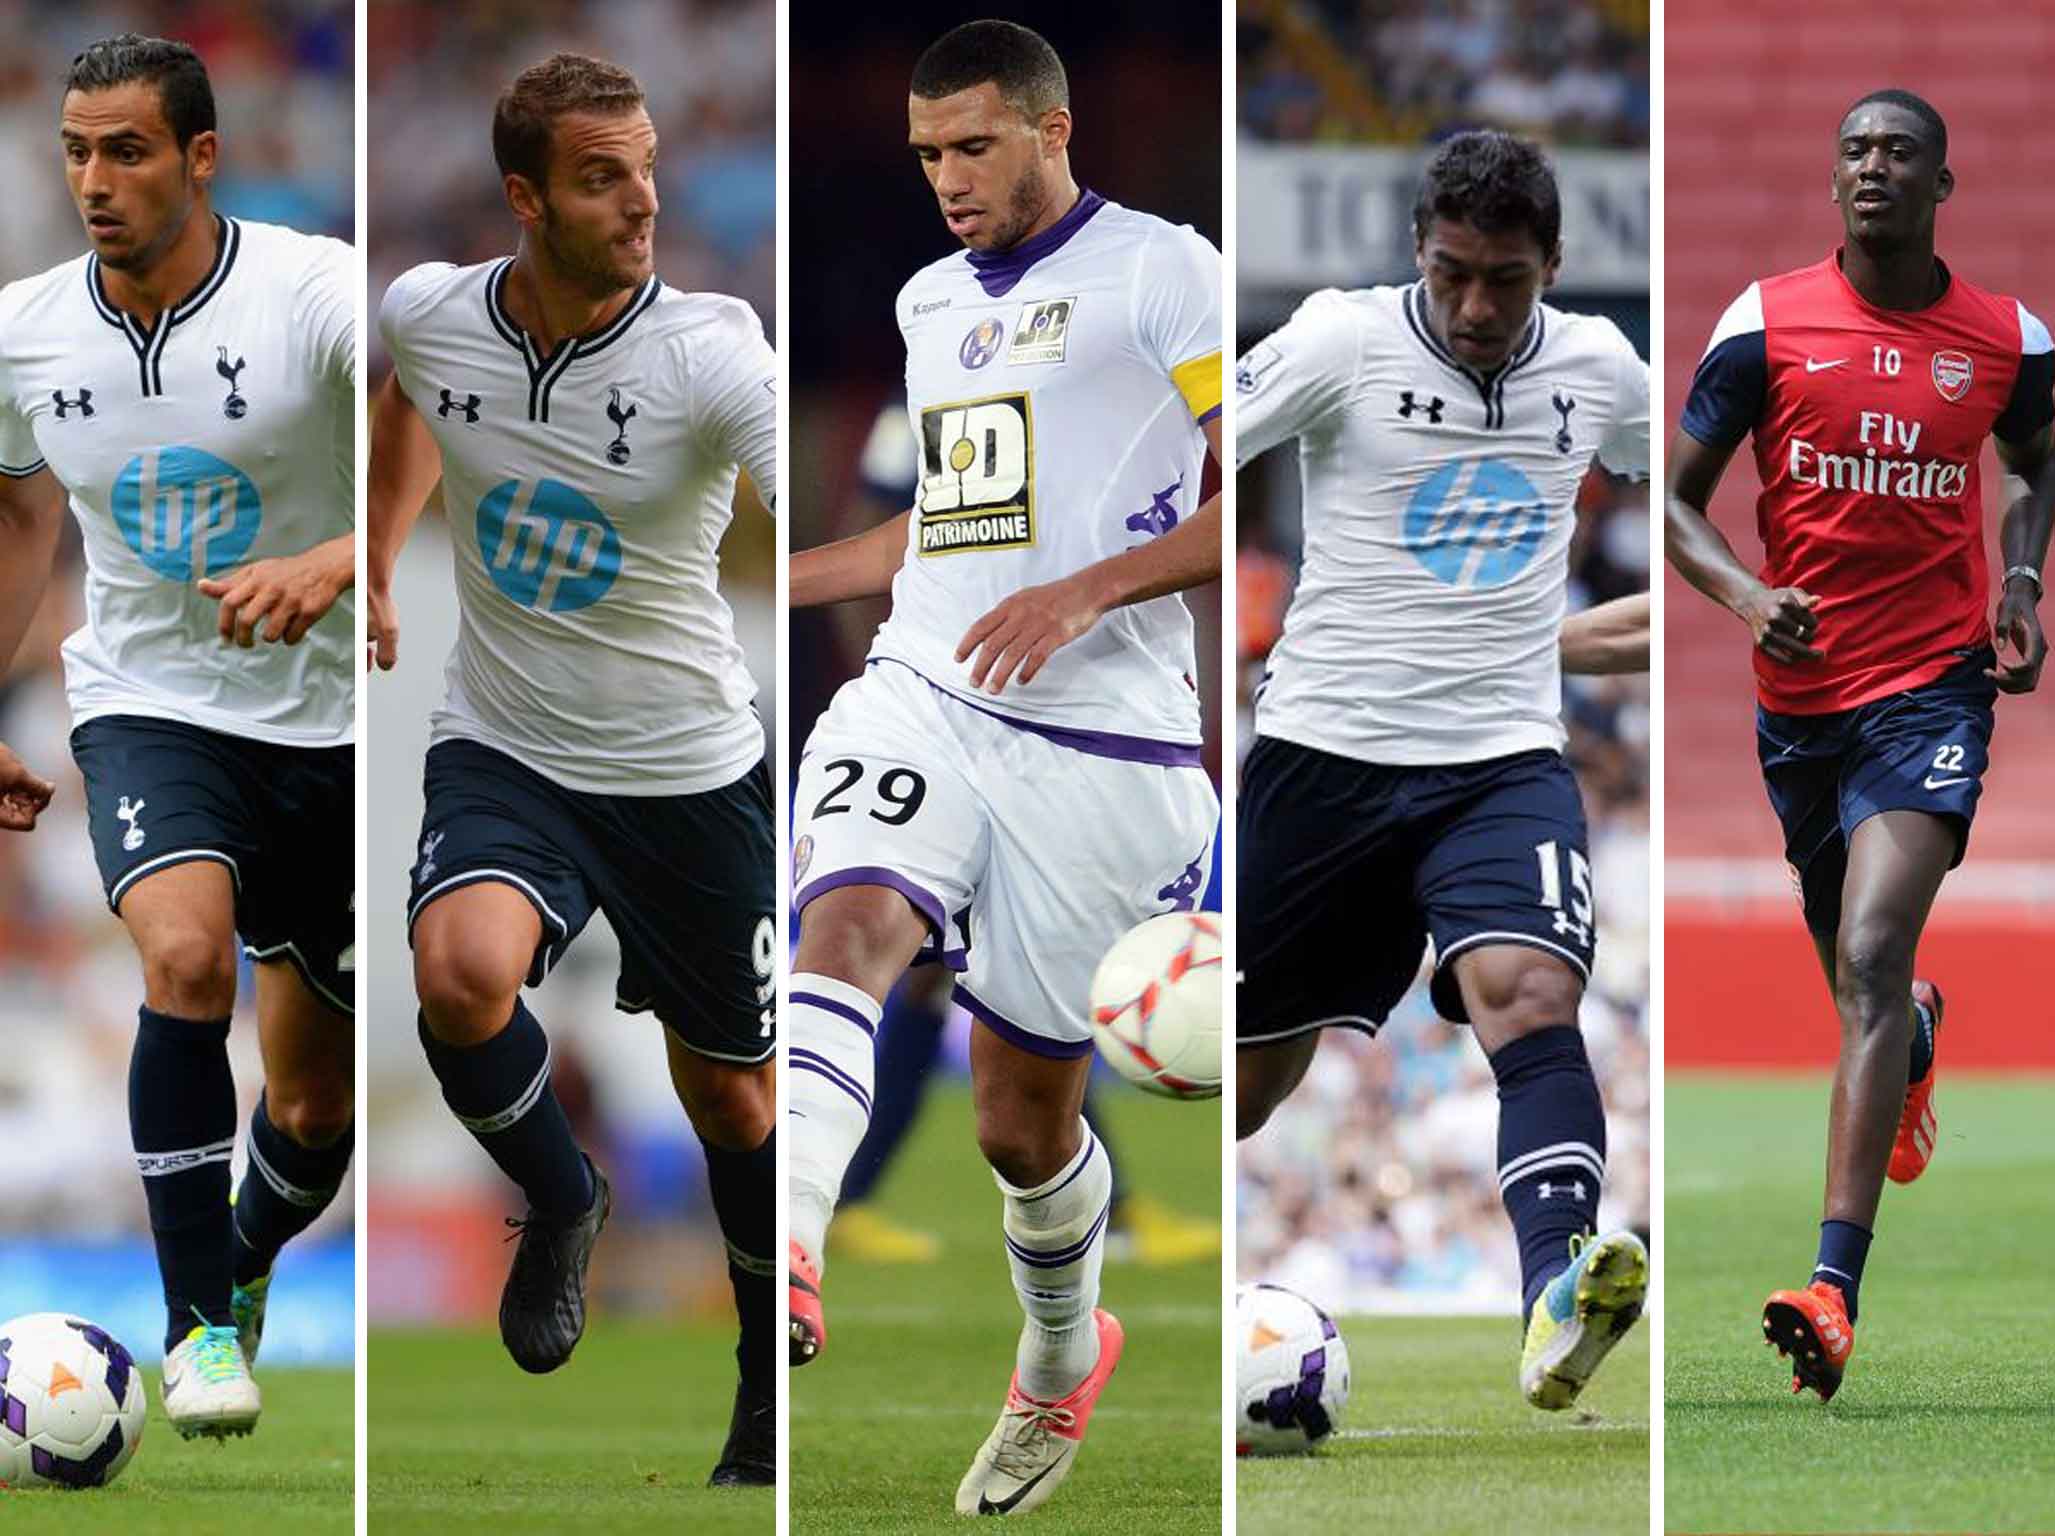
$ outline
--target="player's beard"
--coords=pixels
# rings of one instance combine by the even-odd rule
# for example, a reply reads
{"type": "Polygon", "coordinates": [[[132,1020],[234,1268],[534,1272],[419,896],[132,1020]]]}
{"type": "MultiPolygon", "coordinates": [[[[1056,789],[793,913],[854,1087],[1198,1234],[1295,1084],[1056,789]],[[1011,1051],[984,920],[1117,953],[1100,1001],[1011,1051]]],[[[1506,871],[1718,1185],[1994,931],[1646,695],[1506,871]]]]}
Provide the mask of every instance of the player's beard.
{"type": "Polygon", "coordinates": [[[612,253],[612,241],[603,239],[596,244],[579,240],[564,221],[559,220],[551,203],[544,199],[541,232],[543,246],[557,274],[593,299],[603,299],[637,286],[645,275],[639,271],[625,270],[612,253]]]}
{"type": "Polygon", "coordinates": [[[1042,212],[1048,197],[1047,181],[1039,162],[1031,162],[1008,194],[1005,221],[995,229],[993,238],[986,249],[995,252],[1003,252],[1018,244],[1042,212]]]}

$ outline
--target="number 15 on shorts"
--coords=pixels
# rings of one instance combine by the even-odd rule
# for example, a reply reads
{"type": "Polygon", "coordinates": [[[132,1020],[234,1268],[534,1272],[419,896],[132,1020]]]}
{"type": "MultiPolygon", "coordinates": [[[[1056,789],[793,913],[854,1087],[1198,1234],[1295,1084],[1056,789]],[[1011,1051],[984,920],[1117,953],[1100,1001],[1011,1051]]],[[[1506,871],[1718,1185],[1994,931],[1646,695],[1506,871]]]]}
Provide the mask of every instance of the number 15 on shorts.
{"type": "Polygon", "coordinates": [[[1584,853],[1573,847],[1568,850],[1567,880],[1558,842],[1551,840],[1535,845],[1539,874],[1540,894],[1538,903],[1554,912],[1553,930],[1558,936],[1573,936],[1578,946],[1588,949],[1591,944],[1591,929],[1594,917],[1590,865],[1584,853]],[[1568,906],[1564,900],[1566,884],[1568,891],[1568,906]]]}

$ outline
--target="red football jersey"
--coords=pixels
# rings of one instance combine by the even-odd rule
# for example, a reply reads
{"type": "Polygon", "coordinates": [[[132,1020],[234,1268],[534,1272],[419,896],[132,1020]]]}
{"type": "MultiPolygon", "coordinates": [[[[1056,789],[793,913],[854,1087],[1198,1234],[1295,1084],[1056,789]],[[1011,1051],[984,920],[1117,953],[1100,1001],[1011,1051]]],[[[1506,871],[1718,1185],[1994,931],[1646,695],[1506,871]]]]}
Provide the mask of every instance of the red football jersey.
{"type": "Polygon", "coordinates": [[[1708,445],[1731,446],[1751,432],[1761,483],[1756,522],[1766,555],[1760,577],[1772,587],[1796,586],[1817,596],[1819,662],[1785,664],[1754,656],[1760,699],[1773,712],[1807,714],[1843,710],[1932,681],[1991,638],[1979,460],[1986,436],[2024,444],[2054,418],[2055,353],[2044,325],[2015,300],[1986,292],[1948,274],[1941,298],[1919,311],[1889,311],[1868,304],[1845,279],[1836,253],[1820,264],[1755,283],[1723,315],[1696,375],[1681,425],[1708,445]]]}

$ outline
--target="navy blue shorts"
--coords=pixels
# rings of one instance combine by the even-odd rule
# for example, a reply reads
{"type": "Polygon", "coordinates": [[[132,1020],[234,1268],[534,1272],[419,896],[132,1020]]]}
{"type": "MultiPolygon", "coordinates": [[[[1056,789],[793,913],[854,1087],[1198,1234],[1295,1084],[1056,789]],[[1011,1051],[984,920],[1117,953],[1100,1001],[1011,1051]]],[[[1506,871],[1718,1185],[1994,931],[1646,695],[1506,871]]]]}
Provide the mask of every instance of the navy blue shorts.
{"type": "Polygon", "coordinates": [[[706,1057],[749,1064],[775,1054],[775,858],[769,770],[763,762],[730,785],[696,795],[612,796],[569,790],[483,743],[455,740],[436,743],[427,753],[422,840],[411,875],[408,932],[430,901],[466,885],[495,880],[523,892],[538,913],[543,929],[527,980],[535,986],[555,964],[597,910],[604,912],[623,950],[616,1005],[625,1012],[652,1011],[686,1046],[706,1057]]]}
{"type": "Polygon", "coordinates": [[[1376,1031],[1415,979],[1430,936],[1437,951],[1431,998],[1443,1017],[1465,1023],[1468,1018],[1450,963],[1462,950],[1491,943],[1532,946],[1555,954],[1588,981],[1595,937],[1586,827],[1579,788],[1561,754],[1542,749],[1472,764],[1416,768],[1371,764],[1260,736],[1244,765],[1238,811],[1238,1044],[1255,1045],[1284,1040],[1330,1024],[1376,1031]]]}
{"type": "Polygon", "coordinates": [[[253,961],[289,961],[322,1002],[345,1015],[354,1013],[354,780],[353,747],[297,748],[220,733],[177,721],[113,714],[88,720],[71,733],[72,752],[85,781],[90,835],[109,906],[118,913],[123,896],[138,880],[176,864],[209,859],[227,865],[235,888],[235,928],[253,961]]]}
{"type": "Polygon", "coordinates": [[[1827,937],[1838,932],[1849,841],[1858,825],[1880,812],[1912,809],[1952,820],[1959,836],[1954,863],[1963,857],[1988,761],[1997,685],[1982,673],[1996,661],[1987,647],[1929,684],[1843,711],[1810,715],[1779,714],[1758,708],[1758,749],[1768,795],[1784,830],[1786,857],[1798,880],[1808,930],[1827,937]]]}

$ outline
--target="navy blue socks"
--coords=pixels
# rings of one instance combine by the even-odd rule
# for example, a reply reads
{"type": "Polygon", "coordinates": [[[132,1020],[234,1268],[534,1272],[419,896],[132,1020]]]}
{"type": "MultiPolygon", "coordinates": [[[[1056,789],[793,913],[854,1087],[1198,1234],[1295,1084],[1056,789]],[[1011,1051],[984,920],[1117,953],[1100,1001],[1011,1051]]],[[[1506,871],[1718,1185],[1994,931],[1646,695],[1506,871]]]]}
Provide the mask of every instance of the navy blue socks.
{"type": "Polygon", "coordinates": [[[1569,1238],[1594,1231],[1604,1169],[1606,1138],[1603,1104],[1580,1032],[1574,1026],[1556,1026],[1515,1039],[1488,1058],[1497,1083],[1500,1111],[1497,1150],[1502,1201],[1514,1227],[1519,1248],[1525,1319],[1546,1283],[1570,1264],[1569,1238]]]}
{"type": "Polygon", "coordinates": [[[775,1231],[779,1192],[776,1180],[776,1129],[758,1147],[746,1152],[723,1149],[703,1142],[711,1199],[727,1246],[730,1276],[740,1328],[737,1358],[743,1384],[765,1395],[774,1393],[781,1337],[775,1288],[776,1268],[775,1231]]]}
{"type": "Polygon", "coordinates": [[[233,1214],[234,1247],[233,1280],[244,1287],[269,1272],[282,1246],[309,1226],[333,1200],[349,1167],[354,1145],[354,1126],[326,1148],[307,1148],[287,1137],[269,1118],[267,1100],[262,1095],[251,1117],[248,1135],[248,1168],[238,1193],[233,1214]]]}
{"type": "Polygon", "coordinates": [[[1851,1325],[1857,1320],[1858,1292],[1863,1269],[1873,1236],[1871,1232],[1851,1222],[1829,1219],[1821,1223],[1818,1257],[1809,1283],[1824,1281],[1838,1287],[1844,1296],[1851,1325]]]}
{"type": "Polygon", "coordinates": [[[590,1209],[595,1192],[586,1161],[551,1085],[549,1043],[539,1023],[518,998],[509,1024],[491,1039],[470,1047],[451,1046],[436,1039],[422,1017],[418,1026],[423,1047],[450,1109],[508,1177],[521,1187],[533,1212],[546,1221],[567,1221],[590,1209]]]}
{"type": "Polygon", "coordinates": [[[231,1256],[230,1166],[238,1115],[227,1049],[229,1019],[185,1020],[143,1007],[132,1052],[128,1088],[132,1143],[143,1182],[167,1309],[166,1351],[199,1324],[230,1326],[231,1256]]]}

